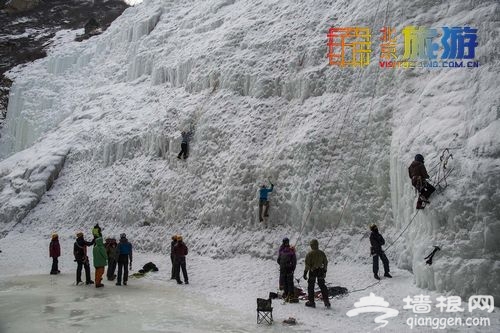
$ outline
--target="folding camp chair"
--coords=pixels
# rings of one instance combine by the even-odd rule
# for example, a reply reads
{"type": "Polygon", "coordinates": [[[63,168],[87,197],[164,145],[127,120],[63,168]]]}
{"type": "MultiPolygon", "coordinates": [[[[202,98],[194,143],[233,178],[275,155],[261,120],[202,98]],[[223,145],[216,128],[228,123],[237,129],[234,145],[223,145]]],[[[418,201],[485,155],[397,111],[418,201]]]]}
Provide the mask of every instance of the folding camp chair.
{"type": "Polygon", "coordinates": [[[267,324],[272,324],[273,320],[272,311],[273,309],[271,305],[272,302],[271,299],[265,299],[257,298],[257,324],[261,324],[264,320],[267,324]]]}

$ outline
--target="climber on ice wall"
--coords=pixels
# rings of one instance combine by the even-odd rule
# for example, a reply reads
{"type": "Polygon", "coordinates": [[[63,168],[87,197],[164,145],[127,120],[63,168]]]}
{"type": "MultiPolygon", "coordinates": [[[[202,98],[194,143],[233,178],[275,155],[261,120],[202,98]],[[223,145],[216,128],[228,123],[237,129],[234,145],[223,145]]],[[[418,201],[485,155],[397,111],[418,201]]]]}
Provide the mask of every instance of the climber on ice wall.
{"type": "Polygon", "coordinates": [[[183,156],[184,160],[188,158],[189,150],[189,143],[193,134],[192,131],[182,131],[181,134],[182,138],[181,145],[181,150],[177,157],[179,160],[183,156]]]}
{"type": "Polygon", "coordinates": [[[431,194],[436,190],[426,179],[430,179],[424,164],[424,158],[421,154],[417,154],[414,160],[408,168],[409,174],[412,184],[418,192],[419,196],[417,202],[416,209],[424,209],[426,204],[430,203],[429,198],[431,194]]]}
{"type": "Polygon", "coordinates": [[[262,185],[259,191],[259,218],[260,222],[264,222],[264,217],[268,217],[269,209],[269,205],[268,194],[273,191],[274,186],[271,182],[271,187],[268,189],[265,183],[262,185]]]}

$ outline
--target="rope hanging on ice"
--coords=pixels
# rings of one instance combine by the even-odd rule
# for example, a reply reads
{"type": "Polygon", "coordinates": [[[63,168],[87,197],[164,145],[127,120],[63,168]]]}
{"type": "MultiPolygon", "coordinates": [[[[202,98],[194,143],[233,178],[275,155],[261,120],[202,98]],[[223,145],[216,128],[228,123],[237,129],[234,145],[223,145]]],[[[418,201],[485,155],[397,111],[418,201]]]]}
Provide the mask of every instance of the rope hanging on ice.
{"type": "Polygon", "coordinates": [[[395,244],[409,227],[412,223],[420,211],[421,210],[417,210],[416,212],[407,225],[393,242],[386,247],[385,252],[386,252],[391,248],[393,244],[395,244]]]}
{"type": "MultiPolygon", "coordinates": [[[[316,202],[324,182],[328,180],[330,176],[332,163],[332,158],[328,164],[326,172],[326,177],[322,177],[323,181],[320,184],[313,199],[307,215],[302,224],[295,241],[297,245],[309,221],[314,204],[316,202]]],[[[368,115],[367,125],[363,128],[365,128],[362,148],[358,160],[358,165],[361,160],[365,146],[364,143],[366,141],[368,129],[372,119],[373,102],[377,89],[377,83],[379,79],[379,70],[376,75],[376,80],[371,98],[368,115]]],[[[345,126],[347,116],[351,108],[353,99],[350,99],[343,117],[339,132],[332,151],[332,156],[337,147],[341,137],[342,131],[345,126]]],[[[333,229],[337,228],[341,221],[345,212],[346,207],[350,198],[353,186],[352,181],[351,181],[346,199],[342,207],[340,216],[336,225],[333,229]]],[[[373,26],[379,14],[379,10],[380,2],[378,2],[372,25],[373,26]]],[[[384,23],[387,22],[387,17],[389,5],[389,0],[387,2],[385,14],[384,23]]],[[[358,76],[356,79],[359,88],[361,82],[360,80],[362,71],[358,71],[358,76]]],[[[333,232],[332,235],[326,245],[325,250],[333,237],[333,232]]],[[[359,168],[358,168],[353,178],[354,180],[359,171],[359,168]]]]}

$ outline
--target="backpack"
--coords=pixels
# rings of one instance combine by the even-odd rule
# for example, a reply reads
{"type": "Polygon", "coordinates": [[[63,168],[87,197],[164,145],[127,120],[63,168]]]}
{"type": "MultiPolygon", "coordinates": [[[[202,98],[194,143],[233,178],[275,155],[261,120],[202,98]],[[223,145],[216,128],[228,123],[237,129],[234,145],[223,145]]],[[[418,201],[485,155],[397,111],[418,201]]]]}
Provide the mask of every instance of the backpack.
{"type": "Polygon", "coordinates": [[[329,287],[328,290],[329,296],[333,296],[333,297],[341,295],[345,295],[349,293],[348,292],[347,288],[338,286],[333,286],[335,287],[329,287]]]}
{"type": "Polygon", "coordinates": [[[143,274],[151,271],[155,272],[159,271],[158,270],[157,266],[153,263],[151,262],[149,262],[143,266],[143,269],[139,270],[139,273],[143,273],[143,274]]]}

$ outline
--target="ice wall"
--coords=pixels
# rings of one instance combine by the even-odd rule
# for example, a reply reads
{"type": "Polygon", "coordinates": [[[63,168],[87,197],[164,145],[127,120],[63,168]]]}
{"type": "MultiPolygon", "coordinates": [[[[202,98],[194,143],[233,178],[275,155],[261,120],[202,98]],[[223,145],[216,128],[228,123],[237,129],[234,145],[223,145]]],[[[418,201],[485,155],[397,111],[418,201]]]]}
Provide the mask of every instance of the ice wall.
{"type": "MultiPolygon", "coordinates": [[[[436,179],[440,156],[447,147],[453,155],[447,167],[454,168],[447,181],[449,185],[443,192],[433,195],[430,206],[419,213],[394,251],[400,252],[399,265],[414,271],[417,286],[464,296],[484,294],[494,295],[496,302],[500,301],[500,241],[500,209],[498,205],[500,176],[500,137],[498,130],[500,126],[500,89],[498,85],[498,74],[499,56],[494,51],[500,41],[492,24],[499,21],[499,5],[494,5],[489,12],[484,8],[470,8],[470,12],[462,18],[459,12],[468,4],[462,3],[452,6],[449,15],[463,25],[469,24],[478,28],[479,47],[475,50],[481,66],[475,69],[460,71],[412,72],[401,77],[399,90],[395,97],[400,102],[394,109],[394,122],[391,149],[391,192],[394,222],[398,228],[405,228],[415,213],[415,193],[409,182],[407,168],[417,153],[423,154],[432,179],[436,179]],[[423,258],[432,251],[434,245],[442,248],[432,266],[426,266],[423,258]]],[[[447,20],[432,17],[425,18],[431,22],[435,20],[445,26],[447,20]]]]}
{"type": "Polygon", "coordinates": [[[86,102],[77,98],[67,99],[62,96],[74,95],[72,90],[76,87],[90,92],[88,98],[92,98],[92,93],[97,87],[112,83],[112,81],[122,81],[124,76],[124,70],[118,63],[114,65],[104,65],[110,60],[110,55],[116,53],[118,49],[122,56],[134,56],[135,48],[139,41],[153,30],[161,14],[161,7],[155,6],[140,12],[135,8],[129,8],[115,24],[120,26],[104,34],[102,38],[81,42],[71,42],[68,48],[59,52],[52,53],[46,58],[38,60],[30,66],[30,76],[17,75],[22,67],[12,70],[10,76],[15,79],[10,95],[5,128],[0,143],[0,157],[4,157],[30,146],[42,135],[52,130],[64,119],[74,113],[80,113],[86,102]],[[96,66],[106,66],[107,72],[96,71],[96,66]],[[93,79],[89,81],[82,79],[81,75],[85,76],[92,75],[93,79]]]}
{"type": "Polygon", "coordinates": [[[56,149],[49,149],[38,151],[31,149],[5,160],[0,163],[0,208],[0,229],[2,234],[6,233],[17,223],[21,222],[26,215],[36,206],[42,197],[53,185],[64,165],[65,159],[68,153],[68,148],[63,146],[56,149]]]}
{"type": "MultiPolygon", "coordinates": [[[[118,162],[143,156],[165,158],[176,175],[175,179],[159,179],[151,200],[155,216],[143,217],[170,220],[198,219],[210,224],[231,224],[238,220],[252,223],[257,219],[254,201],[258,184],[269,179],[277,184],[272,215],[288,225],[324,228],[333,224],[365,224],[386,215],[388,204],[387,161],[364,158],[366,169],[356,166],[365,151],[388,155],[390,108],[380,107],[385,99],[376,84],[370,81],[374,71],[356,71],[359,81],[333,70],[327,72],[324,62],[324,38],[329,16],[320,13],[325,10],[335,12],[327,1],[305,12],[304,20],[298,20],[297,11],[304,11],[303,5],[274,2],[255,7],[254,3],[215,2],[211,3],[178,2],[164,3],[152,1],[144,5],[129,9],[101,37],[55,51],[47,58],[33,64],[37,77],[44,76],[43,90],[21,85],[25,76],[18,80],[16,97],[10,106],[13,110],[2,149],[6,155],[25,147],[63,121],[77,123],[91,123],[92,135],[77,128],[78,135],[70,140],[80,145],[90,137],[94,139],[81,149],[72,149],[77,159],[85,158],[106,167],[118,162]],[[178,130],[194,125],[196,132],[191,162],[184,168],[172,159],[172,146],[178,139],[178,130]],[[36,97],[26,96],[27,88],[37,97],[55,91],[50,107],[36,107],[36,97]],[[186,202],[189,191],[182,189],[183,195],[175,194],[187,178],[196,184],[196,195],[186,202]],[[355,206],[346,205],[345,220],[340,221],[340,209],[350,188],[355,206]],[[277,14],[297,36],[284,30],[285,24],[274,25],[277,14]],[[111,126],[93,122],[114,121],[111,126]],[[130,123],[144,118],[135,126],[130,123]],[[370,135],[359,136],[362,131],[370,135]]],[[[366,13],[369,20],[383,21],[379,7],[366,13]]],[[[137,217],[136,207],[131,206],[128,216],[137,217]]]]}
{"type": "Polygon", "coordinates": [[[256,198],[259,185],[270,180],[276,183],[269,222],[303,241],[307,233],[319,238],[338,259],[366,252],[367,243],[356,244],[370,222],[378,222],[390,242],[405,227],[415,210],[406,169],[418,149],[432,166],[442,148],[453,143],[456,167],[446,191],[418,216],[391,253],[401,267],[414,271],[417,285],[466,295],[478,291],[499,291],[490,285],[498,278],[498,233],[499,213],[496,206],[498,175],[498,93],[496,89],[498,37],[494,32],[498,17],[498,4],[494,1],[473,2],[461,1],[425,2],[314,1],[314,5],[289,1],[148,1],[127,10],[105,33],[80,44],[68,44],[51,51],[49,56],[11,74],[16,78],[6,130],[8,139],[0,143],[3,157],[27,147],[71,147],[62,175],[47,198],[24,219],[30,224],[70,220],[66,228],[85,228],[98,221],[114,231],[130,227],[138,244],[149,250],[163,250],[162,245],[151,240],[164,233],[183,232],[195,240],[197,231],[213,235],[213,243],[197,243],[199,252],[217,256],[245,253],[273,257],[275,237],[258,225],[256,198]],[[399,29],[408,25],[436,26],[467,25],[480,27],[479,70],[381,70],[374,61],[369,68],[342,69],[326,65],[326,32],[331,25],[380,27],[388,22],[399,29]],[[177,160],[180,130],[195,128],[189,160],[177,160]],[[433,267],[423,267],[422,254],[432,251],[431,244],[444,248],[433,267]],[[238,229],[255,228],[256,242],[238,243],[238,229]],[[451,272],[463,272],[458,279],[451,280],[451,272]]]}

